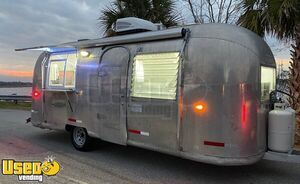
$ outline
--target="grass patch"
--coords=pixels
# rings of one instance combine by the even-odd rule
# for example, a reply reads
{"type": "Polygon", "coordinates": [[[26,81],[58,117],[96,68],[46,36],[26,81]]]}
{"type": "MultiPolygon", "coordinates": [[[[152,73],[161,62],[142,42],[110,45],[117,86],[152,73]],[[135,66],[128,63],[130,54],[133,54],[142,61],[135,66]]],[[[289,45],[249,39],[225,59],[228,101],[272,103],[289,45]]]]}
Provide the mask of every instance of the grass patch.
{"type": "Polygon", "coordinates": [[[0,101],[0,109],[10,109],[25,110],[31,110],[31,102],[19,102],[16,104],[13,102],[4,101],[0,101]]]}

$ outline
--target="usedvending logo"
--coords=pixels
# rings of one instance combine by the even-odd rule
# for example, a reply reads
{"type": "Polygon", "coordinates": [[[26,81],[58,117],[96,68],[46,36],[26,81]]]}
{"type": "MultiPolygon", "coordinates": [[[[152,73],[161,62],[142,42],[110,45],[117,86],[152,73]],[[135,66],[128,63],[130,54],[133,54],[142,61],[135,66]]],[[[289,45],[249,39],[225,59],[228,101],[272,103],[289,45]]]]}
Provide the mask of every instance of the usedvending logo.
{"type": "Polygon", "coordinates": [[[34,181],[43,182],[43,179],[44,175],[47,176],[54,176],[60,171],[61,167],[59,163],[52,156],[47,158],[44,162],[36,161],[16,161],[12,159],[3,159],[2,162],[2,174],[7,176],[8,175],[15,175],[17,176],[19,181],[34,181]]]}

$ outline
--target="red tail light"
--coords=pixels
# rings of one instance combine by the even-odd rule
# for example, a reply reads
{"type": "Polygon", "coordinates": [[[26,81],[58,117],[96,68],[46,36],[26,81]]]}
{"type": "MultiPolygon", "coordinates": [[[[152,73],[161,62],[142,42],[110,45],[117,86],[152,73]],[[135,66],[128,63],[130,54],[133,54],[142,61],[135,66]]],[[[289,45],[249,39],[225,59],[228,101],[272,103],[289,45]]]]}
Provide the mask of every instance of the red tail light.
{"type": "Polygon", "coordinates": [[[40,92],[38,90],[34,90],[32,93],[32,97],[35,98],[35,99],[40,97],[40,92]]]}
{"type": "Polygon", "coordinates": [[[241,118],[242,122],[242,128],[246,128],[247,118],[247,105],[245,101],[246,100],[243,100],[242,105],[242,111],[241,115],[242,119],[241,118]]]}

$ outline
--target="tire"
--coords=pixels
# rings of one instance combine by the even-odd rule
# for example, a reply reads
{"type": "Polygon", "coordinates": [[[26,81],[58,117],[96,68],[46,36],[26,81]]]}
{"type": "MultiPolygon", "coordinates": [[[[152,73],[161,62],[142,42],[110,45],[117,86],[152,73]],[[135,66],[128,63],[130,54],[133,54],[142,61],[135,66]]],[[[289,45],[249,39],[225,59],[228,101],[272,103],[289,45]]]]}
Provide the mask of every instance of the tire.
{"type": "Polygon", "coordinates": [[[74,147],[76,149],[80,151],[87,151],[91,150],[92,146],[92,139],[88,134],[85,128],[79,127],[74,127],[71,131],[71,140],[74,147]]]}

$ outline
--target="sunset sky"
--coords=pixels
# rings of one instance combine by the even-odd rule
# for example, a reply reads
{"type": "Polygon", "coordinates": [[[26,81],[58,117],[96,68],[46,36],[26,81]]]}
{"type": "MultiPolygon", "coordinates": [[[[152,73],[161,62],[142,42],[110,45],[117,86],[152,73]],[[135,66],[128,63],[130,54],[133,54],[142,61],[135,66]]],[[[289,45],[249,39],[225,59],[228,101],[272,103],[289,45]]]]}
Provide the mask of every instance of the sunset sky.
{"type": "MultiPolygon", "coordinates": [[[[0,7],[0,81],[31,81],[34,64],[40,52],[36,51],[18,52],[13,51],[16,48],[21,48],[33,46],[54,44],[88,38],[98,38],[104,35],[99,22],[97,19],[100,15],[101,9],[108,5],[111,0],[25,0],[0,0],[0,7]]],[[[269,37],[267,41],[273,50],[277,60],[281,62],[287,67],[289,60],[289,44],[283,44],[269,37]]]]}

